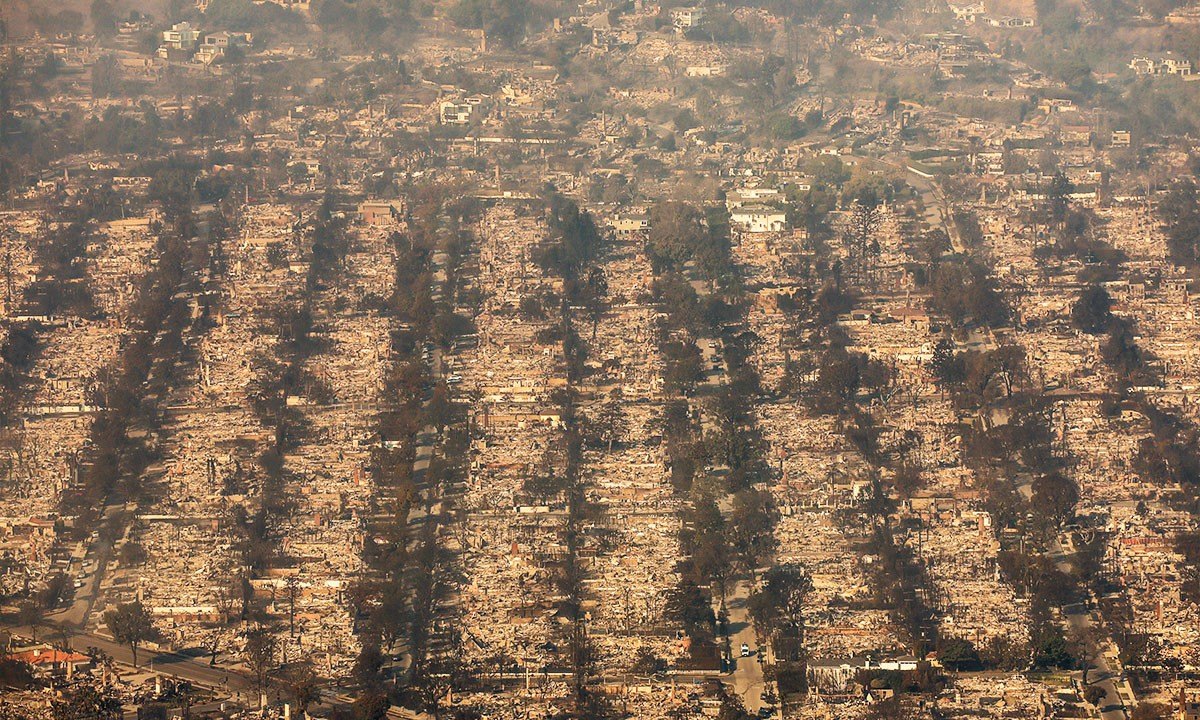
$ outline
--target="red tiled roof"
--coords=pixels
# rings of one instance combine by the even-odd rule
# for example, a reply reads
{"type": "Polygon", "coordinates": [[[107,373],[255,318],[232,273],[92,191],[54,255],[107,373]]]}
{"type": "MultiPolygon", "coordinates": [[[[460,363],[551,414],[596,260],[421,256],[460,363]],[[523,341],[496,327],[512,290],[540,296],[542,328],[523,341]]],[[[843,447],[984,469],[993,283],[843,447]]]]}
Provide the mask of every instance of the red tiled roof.
{"type": "Polygon", "coordinates": [[[63,663],[81,663],[91,661],[87,655],[71,652],[65,652],[50,648],[36,649],[8,655],[6,659],[20,661],[36,666],[63,663]]]}

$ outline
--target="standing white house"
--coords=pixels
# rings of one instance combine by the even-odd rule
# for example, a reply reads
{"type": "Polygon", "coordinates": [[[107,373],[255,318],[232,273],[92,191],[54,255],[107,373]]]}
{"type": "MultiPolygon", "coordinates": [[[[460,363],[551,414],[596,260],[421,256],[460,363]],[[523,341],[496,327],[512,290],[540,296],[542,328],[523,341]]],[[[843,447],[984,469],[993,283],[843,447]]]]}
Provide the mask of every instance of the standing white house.
{"type": "Polygon", "coordinates": [[[743,230],[751,233],[774,232],[781,232],[788,229],[788,225],[786,212],[780,209],[761,205],[748,205],[736,209],[731,212],[730,219],[733,224],[743,230]]]}

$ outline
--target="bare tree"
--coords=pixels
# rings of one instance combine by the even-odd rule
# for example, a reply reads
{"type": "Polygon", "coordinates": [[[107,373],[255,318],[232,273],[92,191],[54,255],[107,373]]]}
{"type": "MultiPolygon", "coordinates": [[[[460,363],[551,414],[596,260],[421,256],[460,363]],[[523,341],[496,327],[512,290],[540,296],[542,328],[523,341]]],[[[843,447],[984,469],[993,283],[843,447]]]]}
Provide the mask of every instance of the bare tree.
{"type": "Polygon", "coordinates": [[[247,665],[252,671],[256,680],[256,685],[260,691],[265,687],[268,675],[276,666],[276,653],[278,649],[278,642],[270,628],[264,625],[257,625],[245,633],[246,642],[243,652],[243,658],[247,665]]]}

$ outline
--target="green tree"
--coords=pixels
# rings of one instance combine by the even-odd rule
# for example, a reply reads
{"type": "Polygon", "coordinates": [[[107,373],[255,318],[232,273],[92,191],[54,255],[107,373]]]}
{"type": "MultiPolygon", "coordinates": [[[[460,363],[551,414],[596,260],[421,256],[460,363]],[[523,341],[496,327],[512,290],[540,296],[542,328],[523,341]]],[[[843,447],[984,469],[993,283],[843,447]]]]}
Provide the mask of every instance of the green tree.
{"type": "Polygon", "coordinates": [[[114,7],[110,0],[93,0],[90,6],[90,16],[94,33],[98,38],[105,39],[113,37],[117,30],[117,19],[114,7]]]}
{"type": "Polygon", "coordinates": [[[1168,708],[1161,704],[1146,702],[1139,702],[1130,715],[1130,720],[1167,720],[1167,718],[1173,717],[1168,708]]]}
{"type": "Polygon", "coordinates": [[[1107,331],[1112,321],[1111,307],[1112,302],[1108,292],[1100,285],[1091,285],[1083,290],[1071,310],[1071,318],[1073,326],[1088,334],[1097,334],[1107,331]]]}
{"type": "Polygon", "coordinates": [[[1032,483],[1032,505],[1036,512],[1043,514],[1054,522],[1059,528],[1074,515],[1074,510],[1079,501],[1079,489],[1075,482],[1062,473],[1052,472],[1035,477],[1032,483]]]}
{"type": "Polygon", "coordinates": [[[966,373],[962,358],[955,351],[955,343],[948,338],[943,338],[936,345],[928,367],[938,381],[945,385],[956,385],[965,381],[966,373]]]}
{"type": "Polygon", "coordinates": [[[1073,183],[1060,171],[1055,173],[1044,192],[1045,210],[1050,222],[1055,225],[1060,225],[1065,221],[1070,205],[1070,196],[1075,190],[1073,183]]]}
{"type": "Polygon", "coordinates": [[[360,695],[352,704],[352,711],[354,720],[383,720],[387,715],[390,705],[387,694],[383,689],[373,689],[360,695]]]}
{"type": "Polygon", "coordinates": [[[749,603],[751,616],[764,635],[774,638],[777,656],[784,660],[804,661],[805,657],[804,645],[808,599],[814,588],[811,577],[802,566],[791,562],[774,566],[765,573],[761,589],[752,594],[749,603]]]}
{"type": "Polygon", "coordinates": [[[153,624],[152,617],[139,600],[122,604],[108,610],[103,616],[105,625],[118,643],[128,645],[131,649],[134,668],[138,666],[138,648],[142,643],[158,639],[159,633],[153,624]]]}
{"type": "Polygon", "coordinates": [[[752,577],[758,567],[772,557],[778,545],[774,532],[779,519],[779,512],[775,504],[772,494],[768,491],[755,488],[744,488],[733,495],[733,506],[729,522],[732,548],[736,554],[742,569],[751,573],[752,577]]]}
{"type": "Polygon", "coordinates": [[[1067,642],[1060,628],[1053,626],[1045,629],[1034,638],[1033,647],[1033,663],[1035,667],[1068,669],[1074,667],[1074,659],[1070,654],[1067,642]]]}
{"type": "Polygon", "coordinates": [[[92,94],[97,98],[110,97],[120,92],[121,72],[115,57],[110,54],[105,54],[96,60],[91,69],[92,94]]]}
{"type": "Polygon", "coordinates": [[[527,26],[531,19],[531,8],[526,0],[461,0],[449,8],[448,16],[454,22],[464,28],[482,29],[489,38],[494,38],[509,46],[516,46],[524,37],[527,26]]]}
{"type": "Polygon", "coordinates": [[[706,638],[711,637],[715,620],[709,596],[692,580],[686,577],[681,579],[678,585],[667,592],[664,614],[668,620],[678,623],[691,638],[706,638]]]}
{"type": "Polygon", "coordinates": [[[635,674],[645,676],[657,675],[663,672],[667,669],[667,663],[661,658],[657,656],[651,648],[647,647],[641,647],[635,655],[634,659],[629,667],[629,671],[635,674]]]}
{"type": "Polygon", "coordinates": [[[122,703],[114,688],[102,688],[93,683],[82,683],[69,688],[59,697],[51,702],[51,720],[114,720],[122,717],[122,703]]]}
{"type": "Polygon", "coordinates": [[[980,666],[980,657],[973,644],[968,640],[957,638],[946,638],[938,649],[938,659],[944,667],[953,670],[977,670],[980,666]]]}
{"type": "Polygon", "coordinates": [[[607,446],[608,451],[611,452],[614,444],[624,438],[628,431],[628,419],[624,407],[624,402],[619,398],[612,398],[601,406],[600,410],[592,420],[592,431],[596,439],[607,446]]]}
{"type": "Polygon", "coordinates": [[[127,541],[121,547],[119,554],[119,558],[122,565],[127,568],[139,566],[145,563],[147,559],[147,555],[145,550],[141,543],[134,541],[127,541]]]}
{"type": "Polygon", "coordinates": [[[453,418],[454,407],[450,395],[449,387],[444,380],[439,380],[435,386],[425,410],[427,422],[440,432],[444,431],[453,418]]]}
{"type": "Polygon", "coordinates": [[[705,241],[708,234],[704,225],[703,214],[694,206],[680,202],[669,201],[659,203],[651,209],[649,218],[650,224],[647,246],[647,250],[651,258],[659,267],[681,269],[684,263],[694,258],[696,251],[705,241]]]}
{"type": "Polygon", "coordinates": [[[688,394],[695,388],[696,384],[703,376],[703,371],[701,353],[697,345],[690,341],[686,342],[674,340],[664,344],[660,349],[666,365],[663,375],[665,390],[670,393],[688,394]]]}
{"type": "Polygon", "coordinates": [[[1189,266],[1198,260],[1198,243],[1200,243],[1200,194],[1195,183],[1190,179],[1183,179],[1173,184],[1158,205],[1158,213],[1166,225],[1168,248],[1173,261],[1189,266]]]}
{"type": "Polygon", "coordinates": [[[584,305],[592,325],[591,342],[595,342],[599,322],[607,308],[608,284],[606,275],[601,267],[593,267],[588,273],[582,293],[584,305]]]}
{"type": "Polygon", "coordinates": [[[36,643],[38,631],[38,627],[42,621],[45,613],[44,606],[39,602],[32,600],[23,600],[18,605],[17,617],[20,626],[29,626],[32,638],[36,643]]]}
{"type": "Polygon", "coordinates": [[[1010,308],[985,267],[973,261],[962,262],[943,262],[936,267],[932,275],[930,285],[930,297],[927,302],[929,310],[944,315],[956,326],[961,326],[969,322],[996,328],[1009,320],[1011,313],[1010,308]]]}

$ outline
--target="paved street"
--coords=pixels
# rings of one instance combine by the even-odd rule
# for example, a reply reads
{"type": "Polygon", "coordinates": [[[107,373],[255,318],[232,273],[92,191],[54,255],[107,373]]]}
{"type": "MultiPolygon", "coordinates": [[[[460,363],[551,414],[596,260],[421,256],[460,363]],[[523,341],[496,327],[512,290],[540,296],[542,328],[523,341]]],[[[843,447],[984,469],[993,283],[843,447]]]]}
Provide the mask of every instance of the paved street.
{"type": "Polygon", "coordinates": [[[757,642],[752,621],[749,616],[747,605],[750,588],[747,582],[739,582],[727,602],[730,626],[732,652],[736,667],[730,679],[735,693],[741,698],[747,710],[753,714],[764,706],[761,696],[765,689],[763,669],[758,651],[757,642]],[[754,652],[748,657],[740,657],[740,648],[743,643],[747,644],[754,652]]]}
{"type": "MultiPolygon", "coordinates": [[[[166,675],[213,687],[225,687],[233,691],[247,692],[253,688],[254,681],[223,665],[219,659],[216,667],[210,667],[206,658],[195,658],[172,652],[157,652],[141,647],[138,654],[139,667],[166,675]]],[[[96,648],[113,657],[116,662],[132,666],[133,657],[129,648],[97,635],[86,633],[77,633],[70,636],[70,646],[75,652],[86,653],[91,648],[96,648]]],[[[62,636],[52,625],[39,626],[38,637],[55,639],[62,636]]],[[[32,631],[27,625],[8,628],[13,633],[30,636],[32,631]]]]}
{"type": "MultiPolygon", "coordinates": [[[[1068,614],[1066,618],[1069,629],[1068,636],[1088,637],[1091,642],[1090,652],[1093,658],[1088,676],[1089,684],[1105,689],[1106,695],[1099,705],[1101,720],[1124,720],[1127,716],[1126,705],[1131,710],[1136,702],[1132,689],[1127,681],[1120,680],[1118,674],[1114,673],[1102,650],[1110,645],[1102,628],[1090,609],[1080,613],[1068,614]]],[[[1051,556],[1061,571],[1071,572],[1071,564],[1066,553],[1056,539],[1051,546],[1051,556]]],[[[1083,670],[1072,674],[1082,685],[1083,670]]]]}

